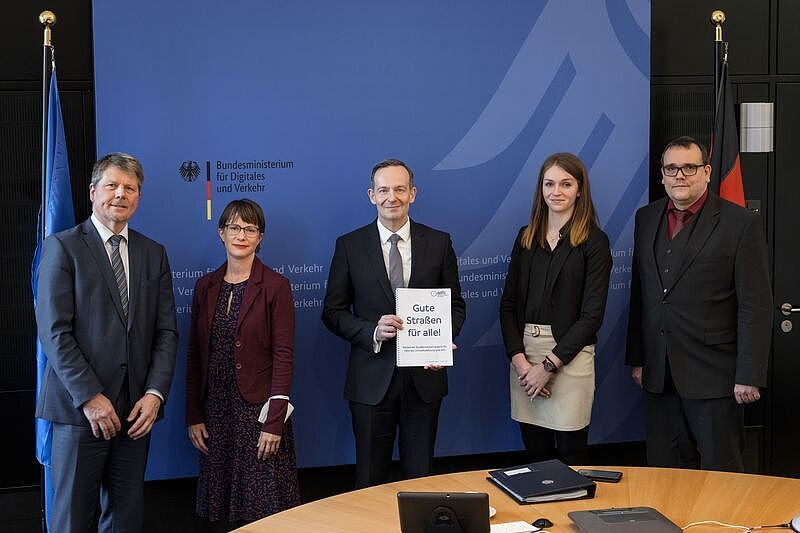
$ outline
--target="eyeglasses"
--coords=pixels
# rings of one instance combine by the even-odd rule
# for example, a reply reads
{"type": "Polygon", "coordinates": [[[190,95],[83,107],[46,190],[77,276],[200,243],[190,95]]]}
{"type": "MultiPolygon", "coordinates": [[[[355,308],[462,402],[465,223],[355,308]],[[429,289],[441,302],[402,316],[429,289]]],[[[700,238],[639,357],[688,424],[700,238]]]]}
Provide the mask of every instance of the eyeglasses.
{"type": "Polygon", "coordinates": [[[228,236],[237,236],[243,231],[247,237],[256,237],[261,233],[259,228],[255,226],[249,226],[243,227],[236,224],[227,224],[225,226],[228,236]]]}
{"type": "Polygon", "coordinates": [[[693,164],[688,164],[680,167],[671,165],[662,167],[661,171],[665,176],[670,177],[676,177],[679,171],[686,177],[694,176],[697,172],[698,169],[707,165],[701,164],[697,165],[693,164]]]}

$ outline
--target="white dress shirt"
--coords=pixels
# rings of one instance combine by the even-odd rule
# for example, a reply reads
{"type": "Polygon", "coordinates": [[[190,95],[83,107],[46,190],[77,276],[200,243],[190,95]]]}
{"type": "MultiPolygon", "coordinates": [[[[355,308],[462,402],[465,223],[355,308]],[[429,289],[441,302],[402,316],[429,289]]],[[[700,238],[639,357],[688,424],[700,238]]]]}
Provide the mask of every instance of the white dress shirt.
{"type": "MultiPolygon", "coordinates": [[[[405,224],[395,232],[392,232],[388,229],[378,220],[376,222],[378,229],[384,263],[386,269],[387,279],[389,276],[389,253],[391,246],[389,239],[393,234],[397,234],[400,238],[397,243],[398,250],[402,259],[404,286],[408,286],[411,274],[411,248],[410,219],[407,219],[405,224]]],[[[376,326],[373,336],[373,343],[374,353],[379,353],[383,342],[377,340],[377,331],[378,327],[376,326]]]]}
{"type": "MultiPolygon", "coordinates": [[[[128,247],[128,226],[127,223],[119,233],[123,237],[120,242],[119,251],[124,268],[127,287],[130,301],[130,275],[128,247]]],[[[112,249],[110,239],[114,234],[109,228],[102,224],[102,223],[93,213],[90,219],[98,232],[103,243],[111,264],[111,259],[112,249]]]]}
{"type": "Polygon", "coordinates": [[[389,230],[378,220],[377,223],[383,256],[385,266],[388,278],[390,276],[389,269],[389,253],[391,246],[389,239],[393,234],[397,234],[400,238],[397,243],[399,253],[402,259],[404,286],[407,287],[409,283],[411,270],[411,247],[410,224],[410,219],[407,219],[406,223],[394,233],[389,230]]]}

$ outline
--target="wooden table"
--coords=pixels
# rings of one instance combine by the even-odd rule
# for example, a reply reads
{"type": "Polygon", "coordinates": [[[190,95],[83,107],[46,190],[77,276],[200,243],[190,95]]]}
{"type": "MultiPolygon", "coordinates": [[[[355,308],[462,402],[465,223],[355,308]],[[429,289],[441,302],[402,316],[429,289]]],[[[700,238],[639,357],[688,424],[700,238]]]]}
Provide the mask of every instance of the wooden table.
{"type": "MultiPolygon", "coordinates": [[[[240,533],[284,532],[368,533],[400,532],[396,496],[397,491],[464,492],[477,491],[489,493],[490,505],[498,510],[491,524],[521,520],[529,522],[540,517],[546,517],[556,524],[549,531],[578,531],[566,515],[571,511],[614,507],[653,506],[682,528],[694,521],[714,520],[731,524],[752,526],[785,523],[800,513],[800,479],[693,470],[621,467],[599,467],[625,472],[620,483],[598,483],[596,498],[543,504],[519,505],[486,480],[487,470],[443,475],[392,483],[346,493],[309,503],[271,516],[238,529],[240,533]]],[[[690,532],[722,531],[718,526],[697,526],[690,532]]]]}

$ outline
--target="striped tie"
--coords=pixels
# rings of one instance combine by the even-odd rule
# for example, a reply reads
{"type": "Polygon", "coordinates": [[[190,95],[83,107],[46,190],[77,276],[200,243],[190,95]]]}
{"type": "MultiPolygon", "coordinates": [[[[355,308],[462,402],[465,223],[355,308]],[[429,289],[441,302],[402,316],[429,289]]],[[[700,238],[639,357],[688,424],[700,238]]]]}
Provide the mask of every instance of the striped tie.
{"type": "Polygon", "coordinates": [[[129,300],[126,276],[124,267],[119,250],[120,241],[124,238],[120,235],[113,235],[109,240],[111,247],[111,263],[114,275],[119,292],[124,316],[127,322],[128,314],[128,306],[129,300]]]}

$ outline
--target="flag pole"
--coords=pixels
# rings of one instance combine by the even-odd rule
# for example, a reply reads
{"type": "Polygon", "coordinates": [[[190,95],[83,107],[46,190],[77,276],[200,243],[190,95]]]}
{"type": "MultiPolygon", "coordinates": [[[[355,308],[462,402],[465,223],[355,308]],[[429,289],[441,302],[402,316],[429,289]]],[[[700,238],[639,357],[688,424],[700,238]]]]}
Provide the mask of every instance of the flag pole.
{"type": "MultiPolygon", "coordinates": [[[[51,63],[52,57],[51,27],[56,23],[56,16],[52,11],[46,10],[39,14],[39,21],[44,27],[43,33],[42,78],[42,147],[41,170],[41,197],[38,241],[43,243],[46,233],[47,208],[46,204],[47,194],[46,188],[47,160],[48,117],[49,97],[49,79],[52,68],[51,63]]],[[[43,533],[47,533],[46,504],[46,482],[45,465],[40,464],[40,528],[43,533]]]]}
{"type": "Polygon", "coordinates": [[[43,240],[45,236],[46,202],[46,184],[47,126],[48,103],[49,87],[50,59],[52,47],[51,36],[51,27],[56,23],[56,16],[52,11],[46,10],[39,14],[39,22],[44,25],[43,44],[42,77],[42,136],[41,181],[41,202],[39,226],[39,233],[38,237],[43,240]]]}
{"type": "Polygon", "coordinates": [[[714,113],[716,116],[716,111],[721,79],[721,58],[723,42],[723,38],[722,25],[725,21],[726,17],[724,12],[720,10],[716,10],[711,13],[710,21],[715,27],[714,54],[714,91],[713,95],[714,113]]]}

